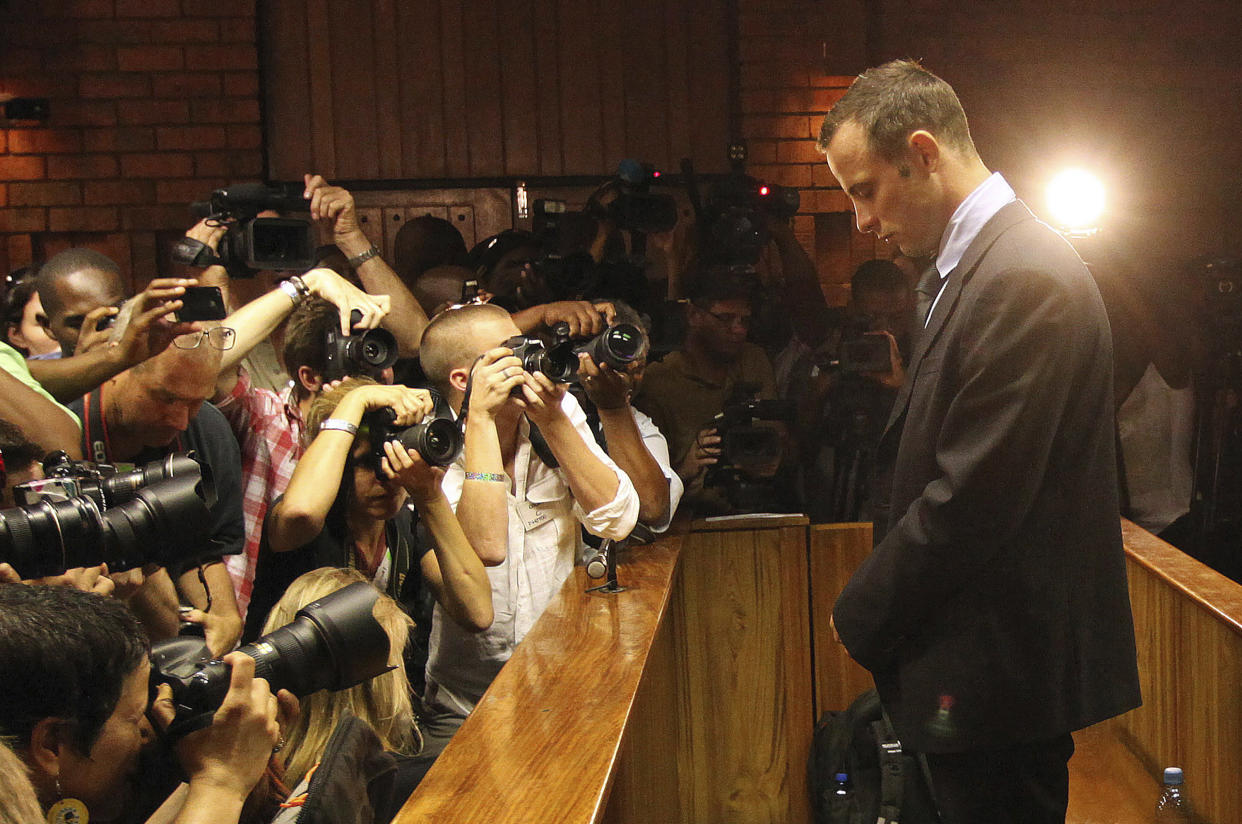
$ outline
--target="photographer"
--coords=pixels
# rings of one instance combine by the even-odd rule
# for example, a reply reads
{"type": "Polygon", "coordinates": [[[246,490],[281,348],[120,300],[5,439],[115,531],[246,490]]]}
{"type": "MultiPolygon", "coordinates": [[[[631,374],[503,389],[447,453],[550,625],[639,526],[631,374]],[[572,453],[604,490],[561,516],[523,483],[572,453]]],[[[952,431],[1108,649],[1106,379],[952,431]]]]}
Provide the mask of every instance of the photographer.
{"type": "MultiPolygon", "coordinates": [[[[718,494],[702,491],[708,468],[718,463],[720,441],[713,421],[732,400],[776,398],[775,383],[771,365],[761,348],[746,341],[753,315],[754,278],[741,272],[709,270],[696,281],[686,310],[687,335],[682,349],[649,366],[633,404],[652,418],[669,443],[670,456],[687,489],[687,496],[697,508],[719,510],[727,506],[718,494]]],[[[776,469],[775,463],[759,473],[769,479],[776,469]]],[[[769,426],[783,435],[783,430],[775,421],[769,426]]]]}
{"type": "Polygon", "coordinates": [[[97,463],[145,463],[175,452],[195,451],[214,477],[217,500],[212,508],[209,534],[185,537],[180,565],[163,571],[148,568],[149,578],[131,603],[154,640],[175,635],[180,627],[177,599],[170,577],[195,611],[187,619],[204,625],[208,644],[217,655],[230,651],[242,632],[232,583],[220,557],[241,552],[244,540],[238,444],[221,413],[205,401],[214,394],[222,349],[231,342],[230,330],[218,326],[176,338],[174,346],[115,377],[71,406],[83,421],[82,448],[97,463]]]}
{"type": "MultiPolygon", "coordinates": [[[[132,803],[144,780],[143,758],[154,734],[148,717],[163,725],[172,719],[171,695],[165,686],[148,709],[148,644],[141,627],[123,603],[71,589],[0,584],[0,670],[7,676],[0,680],[0,736],[10,739],[28,769],[42,808],[60,807],[59,820],[70,820],[69,815],[100,822],[114,821],[133,813],[132,803]]],[[[209,727],[184,737],[175,752],[188,781],[188,790],[175,824],[237,822],[246,796],[262,775],[278,737],[277,702],[264,680],[254,678],[254,659],[237,653],[225,659],[233,666],[229,691],[209,727]]],[[[286,709],[292,709],[293,697],[281,693],[286,709]]]]}
{"type": "Polygon", "coordinates": [[[444,487],[475,550],[487,565],[497,621],[480,637],[466,634],[438,610],[433,624],[423,712],[426,757],[438,755],[562,584],[584,549],[580,526],[601,537],[621,540],[634,529],[639,503],[631,481],[597,445],[577,402],[544,374],[527,372],[509,346],[526,344],[509,314],[499,307],[485,304],[444,311],[429,324],[421,342],[420,361],[426,374],[457,414],[465,416],[465,450],[447,471],[444,487]]]}
{"type": "Polygon", "coordinates": [[[804,487],[818,493],[806,496],[806,510],[813,522],[883,521],[889,477],[875,459],[875,450],[905,374],[904,367],[915,300],[904,272],[890,260],[870,260],[860,265],[851,279],[851,297],[845,320],[818,351],[805,358],[806,391],[797,401],[804,487]],[[866,357],[851,357],[850,346],[860,347],[866,357]]]}
{"type": "Polygon", "coordinates": [[[226,560],[237,595],[239,609],[244,617],[250,597],[263,523],[271,501],[283,494],[302,451],[302,421],[312,399],[322,387],[324,337],[329,324],[348,334],[352,325],[360,329],[376,327],[388,312],[388,296],[366,294],[329,269],[313,269],[304,275],[290,277],[268,293],[237,309],[223,323],[237,332],[235,345],[224,352],[213,401],[227,420],[240,445],[246,543],[242,552],[226,560]],[[291,332],[286,337],[285,361],[298,381],[280,393],[254,385],[242,362],[254,347],[300,308],[297,320],[290,323],[291,332]],[[360,320],[354,325],[351,320],[351,312],[358,311],[360,320]]]}
{"type": "Polygon", "coordinates": [[[428,391],[377,384],[366,379],[351,378],[314,400],[307,416],[308,431],[317,433],[296,468],[284,496],[272,505],[265,524],[247,626],[247,638],[255,637],[268,611],[298,575],[323,566],[356,568],[415,616],[425,587],[449,615],[470,633],[487,628],[493,619],[490,589],[482,564],[467,540],[440,485],[443,471],[427,464],[416,450],[401,448],[395,441],[383,443],[383,458],[377,465],[369,428],[363,428],[365,413],[392,408],[396,426],[411,426],[433,411],[428,391]]]}

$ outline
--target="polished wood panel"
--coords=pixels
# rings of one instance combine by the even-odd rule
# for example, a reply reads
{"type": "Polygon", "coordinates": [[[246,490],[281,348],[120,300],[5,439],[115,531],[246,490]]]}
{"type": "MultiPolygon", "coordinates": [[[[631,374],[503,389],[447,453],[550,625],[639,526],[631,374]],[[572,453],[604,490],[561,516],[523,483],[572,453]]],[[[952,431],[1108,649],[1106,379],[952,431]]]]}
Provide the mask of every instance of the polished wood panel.
{"type": "Polygon", "coordinates": [[[1069,763],[1069,802],[1066,815],[1066,824],[1145,824],[1150,823],[1161,786],[1144,763],[1127,747],[1118,733],[1117,721],[1108,721],[1074,733],[1075,752],[1069,763]]]}
{"type": "Polygon", "coordinates": [[[332,179],[371,180],[611,175],[622,157],[631,156],[673,170],[682,156],[693,156],[700,172],[723,172],[731,106],[729,47],[734,34],[730,0],[589,0],[480,0],[464,4],[449,0],[265,0],[264,79],[270,176],[293,180],[310,168],[332,179]]]}
{"type": "Polygon", "coordinates": [[[804,770],[812,726],[806,543],[806,519],[796,516],[775,521],[753,520],[719,524],[697,522],[683,544],[681,585],[677,589],[673,612],[679,666],[676,699],[678,777],[681,789],[679,815],[648,808],[646,820],[674,820],[682,822],[809,822],[804,770]]]}
{"type": "Polygon", "coordinates": [[[872,527],[870,523],[842,523],[811,525],[809,537],[810,576],[815,676],[815,709],[816,717],[827,711],[842,711],[862,692],[874,686],[870,674],[850,658],[844,647],[833,636],[829,623],[836,599],[855,570],[872,550],[872,527]]]}
{"type": "Polygon", "coordinates": [[[583,593],[593,583],[579,566],[501,671],[476,708],[396,818],[397,824],[420,822],[590,822],[601,817],[621,741],[659,624],[664,616],[679,555],[680,540],[674,536],[652,546],[630,550],[619,575],[627,591],[617,594],[583,593]]]}
{"type": "Polygon", "coordinates": [[[1181,765],[1186,773],[1186,790],[1196,811],[1205,819],[1222,824],[1242,824],[1242,794],[1238,791],[1242,765],[1242,648],[1242,587],[1130,522],[1123,523],[1144,705],[1116,721],[1119,732],[1140,756],[1153,777],[1165,766],[1181,765]]]}

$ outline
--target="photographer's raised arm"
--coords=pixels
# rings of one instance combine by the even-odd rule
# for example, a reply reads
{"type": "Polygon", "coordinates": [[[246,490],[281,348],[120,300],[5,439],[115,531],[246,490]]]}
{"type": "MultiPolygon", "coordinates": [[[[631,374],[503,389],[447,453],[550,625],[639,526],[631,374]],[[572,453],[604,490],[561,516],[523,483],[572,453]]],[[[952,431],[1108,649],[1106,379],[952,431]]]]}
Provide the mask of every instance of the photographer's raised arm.
{"type": "MultiPolygon", "coordinates": [[[[67,403],[82,397],[111,378],[165,350],[177,336],[201,329],[200,324],[171,322],[170,316],[183,306],[179,296],[184,294],[186,287],[198,284],[194,279],[156,279],[141,293],[128,301],[117,324],[124,324],[118,340],[67,358],[29,362],[31,373],[57,400],[67,403]]],[[[109,307],[102,307],[87,315],[87,322],[96,322],[107,313],[109,307]]]]}
{"type": "Polygon", "coordinates": [[[220,375],[216,389],[216,401],[229,395],[237,383],[239,365],[253,348],[268,337],[305,297],[316,296],[326,299],[338,307],[341,315],[342,333],[350,332],[350,313],[357,309],[363,317],[357,326],[368,329],[378,325],[388,312],[389,298],[385,295],[374,295],[363,292],[330,269],[316,268],[300,276],[300,285],[296,276],[288,279],[289,286],[280,286],[239,308],[223,321],[223,325],[234,329],[236,334],[234,346],[223,353],[220,375]]]}
{"type": "MultiPolygon", "coordinates": [[[[79,460],[82,456],[80,424],[73,414],[11,373],[7,368],[0,368],[0,418],[20,427],[29,439],[47,451],[62,449],[72,457],[79,460]]],[[[22,361],[20,355],[5,344],[3,355],[18,362],[22,361]]]]}
{"type": "Polygon", "coordinates": [[[591,337],[603,331],[615,319],[615,307],[609,302],[571,301],[559,301],[537,305],[511,314],[512,320],[523,333],[545,328],[549,329],[559,321],[568,324],[570,337],[591,337]]]}
{"type": "Polygon", "coordinates": [[[305,196],[311,201],[310,209],[312,218],[330,228],[335,245],[340,249],[368,292],[373,295],[387,295],[390,299],[390,311],[382,325],[396,337],[401,357],[412,357],[417,355],[422,333],[428,322],[426,313],[409,289],[380,255],[360,228],[352,194],[343,188],[329,185],[322,176],[306,174],[304,178],[306,186],[305,196]]]}
{"type": "Polygon", "coordinates": [[[783,304],[789,312],[794,329],[799,339],[812,346],[822,342],[830,326],[824,322],[829,310],[819,282],[818,273],[813,262],[795,236],[792,226],[787,221],[769,216],[767,223],[773,240],[776,244],[786,285],[786,293],[783,304]]]}

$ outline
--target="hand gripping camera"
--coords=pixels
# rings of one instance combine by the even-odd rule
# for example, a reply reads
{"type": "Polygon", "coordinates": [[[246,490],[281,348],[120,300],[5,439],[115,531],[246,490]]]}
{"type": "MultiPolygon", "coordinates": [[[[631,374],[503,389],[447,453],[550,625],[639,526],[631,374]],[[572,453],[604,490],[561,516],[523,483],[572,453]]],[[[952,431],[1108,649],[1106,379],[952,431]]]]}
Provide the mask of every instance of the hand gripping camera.
{"type": "Polygon", "coordinates": [[[444,398],[437,392],[430,390],[434,405],[432,412],[415,424],[405,427],[395,426],[396,414],[390,407],[367,413],[361,422],[369,431],[373,463],[378,474],[384,457],[383,444],[394,439],[404,448],[414,448],[426,463],[435,466],[448,466],[460,453],[464,442],[463,435],[444,398]]]}
{"type": "Polygon", "coordinates": [[[586,353],[595,363],[604,363],[618,370],[625,368],[644,353],[646,346],[646,333],[634,323],[620,323],[609,327],[594,337],[584,340],[570,338],[568,323],[561,322],[552,326],[553,342],[549,346],[537,337],[521,335],[509,339],[502,345],[513,350],[514,356],[520,360],[525,371],[532,373],[539,371],[556,383],[573,383],[578,378],[578,353],[586,353]]]}
{"type": "MultiPolygon", "coordinates": [[[[300,609],[293,622],[238,650],[256,660],[255,676],[267,679],[273,692],[286,688],[299,698],[324,689],[336,691],[352,687],[389,670],[390,639],[372,613],[379,593],[369,582],[355,582],[300,609]]],[[[182,636],[155,643],[152,648],[150,686],[152,697],[159,684],[168,684],[172,689],[176,715],[167,731],[174,739],[209,725],[228,691],[231,671],[224,662],[212,656],[202,638],[182,636]]]]}
{"type": "Polygon", "coordinates": [[[394,365],[398,358],[398,347],[395,337],[385,329],[377,328],[361,330],[356,327],[362,320],[361,312],[356,309],[351,312],[351,335],[342,335],[335,324],[328,330],[324,340],[325,366],[323,376],[325,382],[342,379],[348,375],[366,375],[374,377],[383,370],[394,365]]]}

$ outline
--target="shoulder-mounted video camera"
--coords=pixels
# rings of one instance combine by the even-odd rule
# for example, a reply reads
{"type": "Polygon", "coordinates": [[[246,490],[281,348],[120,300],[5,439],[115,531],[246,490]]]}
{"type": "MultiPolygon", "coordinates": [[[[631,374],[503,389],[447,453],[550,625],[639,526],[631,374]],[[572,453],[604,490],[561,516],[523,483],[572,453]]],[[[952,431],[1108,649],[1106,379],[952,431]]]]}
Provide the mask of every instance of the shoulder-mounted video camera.
{"type": "Polygon", "coordinates": [[[361,312],[356,309],[350,313],[351,335],[342,335],[337,325],[333,324],[326,332],[324,341],[325,365],[322,377],[325,382],[341,379],[349,375],[365,375],[373,377],[396,363],[399,354],[396,340],[392,333],[379,327],[364,330],[357,328],[362,318],[361,312]]]}
{"type": "Polygon", "coordinates": [[[309,201],[303,197],[304,187],[299,183],[282,184],[241,184],[213,191],[208,201],[191,203],[191,214],[198,219],[207,218],[219,224],[229,224],[228,230],[219,242],[217,254],[200,241],[182,237],[172,248],[173,259],[180,263],[201,268],[221,264],[232,278],[250,278],[259,270],[304,271],[314,266],[316,247],[313,226],[307,217],[257,217],[262,212],[298,213],[309,211],[309,201]]]}

